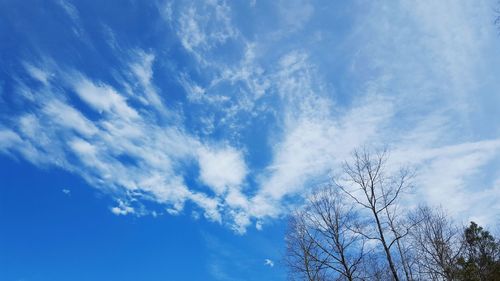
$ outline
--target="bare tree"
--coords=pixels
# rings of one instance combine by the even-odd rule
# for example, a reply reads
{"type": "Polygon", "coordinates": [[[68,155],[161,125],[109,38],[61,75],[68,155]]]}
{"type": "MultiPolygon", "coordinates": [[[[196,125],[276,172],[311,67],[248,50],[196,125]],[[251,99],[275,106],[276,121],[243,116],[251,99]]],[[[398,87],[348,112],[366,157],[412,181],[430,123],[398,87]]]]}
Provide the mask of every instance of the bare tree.
{"type": "Polygon", "coordinates": [[[364,259],[363,266],[363,275],[365,280],[376,281],[386,281],[392,279],[392,274],[389,269],[385,260],[385,258],[381,258],[381,256],[377,251],[371,252],[366,255],[364,259]]]}
{"type": "MultiPolygon", "coordinates": [[[[362,280],[361,264],[365,255],[364,244],[365,238],[351,230],[355,224],[357,216],[352,207],[345,204],[344,196],[330,186],[320,189],[311,195],[305,207],[301,212],[294,214],[287,238],[288,250],[287,256],[289,261],[292,261],[291,268],[298,268],[308,276],[320,276],[320,278],[326,278],[338,280],[362,280]],[[310,265],[311,261],[315,265],[314,270],[320,271],[310,274],[312,268],[306,268],[306,263],[310,265]],[[297,252],[297,248],[306,249],[297,252]]],[[[323,280],[321,279],[307,279],[311,280],[323,280]]]]}
{"type": "Polygon", "coordinates": [[[408,169],[392,169],[387,164],[387,152],[371,153],[365,149],[354,151],[352,161],[344,163],[341,175],[334,177],[331,184],[314,192],[308,199],[304,207],[291,216],[287,238],[287,261],[290,269],[299,280],[317,281],[338,280],[373,280],[377,281],[396,280],[428,280],[441,281],[464,280],[497,280],[500,275],[500,243],[486,230],[474,223],[464,230],[456,226],[442,209],[421,206],[409,212],[403,209],[402,196],[412,185],[412,172],[408,169]]]}
{"type": "Polygon", "coordinates": [[[327,258],[323,255],[307,230],[307,224],[304,218],[304,211],[297,211],[289,218],[288,228],[285,239],[286,243],[286,252],[285,261],[290,271],[290,276],[292,280],[322,281],[326,280],[324,269],[327,258]]]}
{"type": "Polygon", "coordinates": [[[414,252],[414,248],[411,241],[407,241],[407,237],[411,231],[418,223],[418,221],[408,220],[401,215],[405,213],[395,204],[394,208],[386,208],[385,213],[387,221],[387,226],[393,237],[395,238],[396,252],[399,258],[399,263],[406,278],[406,280],[413,280],[415,279],[413,270],[416,262],[414,252]]]}
{"type": "MultiPolygon", "coordinates": [[[[412,174],[409,169],[401,169],[394,173],[387,173],[385,169],[387,157],[386,151],[375,153],[371,153],[365,149],[360,151],[356,150],[353,154],[353,158],[351,163],[345,162],[343,171],[345,176],[334,180],[336,186],[340,189],[358,205],[368,212],[373,227],[365,228],[358,228],[358,233],[362,235],[366,238],[378,241],[382,247],[390,271],[394,280],[399,281],[400,279],[395,258],[391,249],[394,245],[398,245],[401,239],[408,235],[410,228],[400,229],[395,228],[396,223],[395,210],[401,195],[404,191],[411,187],[411,182],[412,174]]],[[[411,276],[407,276],[407,279],[411,280],[411,276]]],[[[405,273],[409,274],[406,268],[405,273]]],[[[404,259],[404,254],[400,259],[404,259]]]]}
{"type": "Polygon", "coordinates": [[[460,228],[454,226],[443,210],[439,208],[432,209],[426,206],[420,206],[412,215],[412,219],[418,226],[411,231],[411,237],[414,242],[418,264],[418,271],[422,278],[426,280],[448,280],[446,281],[456,280],[456,262],[463,248],[460,228]]]}

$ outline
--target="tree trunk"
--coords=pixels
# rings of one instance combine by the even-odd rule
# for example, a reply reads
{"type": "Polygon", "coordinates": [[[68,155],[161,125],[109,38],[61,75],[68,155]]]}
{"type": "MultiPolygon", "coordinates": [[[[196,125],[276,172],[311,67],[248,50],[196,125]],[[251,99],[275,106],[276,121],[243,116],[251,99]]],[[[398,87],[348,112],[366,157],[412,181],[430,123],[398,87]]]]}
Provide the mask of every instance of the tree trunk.
{"type": "Polygon", "coordinates": [[[397,273],[390,251],[389,247],[387,245],[383,231],[378,215],[375,209],[371,209],[374,215],[376,221],[377,227],[380,237],[386,256],[390,269],[395,281],[399,281],[400,280],[397,273]]]}

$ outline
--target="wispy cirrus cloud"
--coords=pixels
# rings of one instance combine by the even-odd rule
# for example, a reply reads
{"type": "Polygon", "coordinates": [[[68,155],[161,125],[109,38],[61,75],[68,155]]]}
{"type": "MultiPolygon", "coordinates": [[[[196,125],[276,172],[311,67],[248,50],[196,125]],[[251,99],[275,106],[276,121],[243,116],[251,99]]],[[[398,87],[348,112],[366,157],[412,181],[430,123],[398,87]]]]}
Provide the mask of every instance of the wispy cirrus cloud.
{"type": "MultiPolygon", "coordinates": [[[[208,219],[228,225],[237,232],[244,233],[251,224],[262,230],[266,220],[283,216],[293,198],[298,198],[316,183],[323,182],[356,147],[389,145],[392,150],[392,164],[409,164],[419,167],[417,182],[420,187],[412,202],[421,200],[444,205],[456,216],[478,218],[488,223],[497,217],[498,184],[487,171],[498,167],[500,131],[494,125],[499,119],[487,105],[499,101],[495,94],[500,85],[493,77],[499,70],[495,49],[498,45],[494,28],[488,28],[488,2],[470,3],[452,1],[439,3],[406,1],[382,5],[354,3],[342,24],[349,27],[347,33],[325,28],[329,22],[315,6],[322,3],[299,1],[270,5],[269,15],[277,15],[268,29],[261,27],[250,28],[238,16],[246,9],[258,9],[260,5],[240,7],[224,0],[159,4],[162,23],[173,35],[179,49],[122,48],[118,37],[113,36],[112,49],[119,66],[104,66],[114,75],[100,79],[88,71],[46,59],[21,60],[22,69],[13,87],[27,109],[8,117],[0,128],[0,151],[14,157],[21,157],[39,166],[54,165],[79,175],[90,184],[116,198],[116,205],[109,209],[117,215],[180,214],[189,202],[208,219]],[[482,215],[484,209],[495,210],[490,217],[482,215]],[[473,208],[464,208],[468,202],[482,203],[473,208]],[[311,41],[310,34],[321,34],[311,41]]],[[[78,15],[76,6],[70,5],[72,13],[78,15]]],[[[114,34],[106,24],[106,34],[114,34]]]]}
{"type": "MultiPolygon", "coordinates": [[[[134,108],[128,99],[140,99],[141,95],[128,97],[106,83],[93,81],[76,71],[59,71],[55,75],[54,82],[46,83],[40,90],[44,95],[33,94],[35,100],[25,101],[34,104],[35,109],[32,113],[22,114],[12,119],[17,130],[3,129],[0,133],[3,153],[19,153],[35,164],[40,165],[54,165],[78,174],[83,177],[91,184],[104,189],[117,196],[118,206],[111,208],[112,212],[119,215],[134,214],[148,214],[136,199],[146,199],[166,205],[166,212],[177,213],[181,211],[186,201],[195,202],[205,213],[206,217],[215,221],[221,221],[222,194],[230,188],[239,189],[246,172],[244,155],[236,149],[227,145],[221,148],[204,143],[196,137],[188,133],[182,128],[182,124],[160,124],[149,114],[142,114],[148,110],[153,112],[158,104],[154,103],[134,108]],[[182,175],[183,165],[193,165],[200,165],[200,178],[214,193],[194,191],[187,186],[182,175]],[[69,99],[80,99],[88,108],[88,113],[69,104],[69,99]],[[136,210],[131,204],[136,204],[141,211],[136,210]],[[59,87],[60,83],[67,87],[59,87]]],[[[150,84],[151,74],[140,72],[144,84],[150,84]]],[[[39,75],[34,75],[31,67],[27,69],[34,79],[40,79],[39,75]]],[[[145,56],[146,63],[151,63],[151,57],[145,56]]],[[[149,86],[144,88],[144,92],[148,91],[149,86]]]]}

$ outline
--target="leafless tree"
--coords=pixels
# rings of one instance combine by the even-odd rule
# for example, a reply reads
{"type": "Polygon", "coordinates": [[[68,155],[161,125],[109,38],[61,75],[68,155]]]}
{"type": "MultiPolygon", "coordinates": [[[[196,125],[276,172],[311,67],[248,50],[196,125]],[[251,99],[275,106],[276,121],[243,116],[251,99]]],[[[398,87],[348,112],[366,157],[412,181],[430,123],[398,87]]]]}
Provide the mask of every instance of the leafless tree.
{"type": "Polygon", "coordinates": [[[393,208],[385,208],[385,217],[387,220],[387,226],[390,232],[395,239],[396,252],[398,257],[399,264],[405,276],[406,280],[414,280],[415,278],[413,270],[416,265],[416,259],[414,250],[414,246],[408,236],[418,223],[418,221],[410,220],[404,216],[405,212],[396,204],[393,208]]]}
{"type": "Polygon", "coordinates": [[[316,281],[343,280],[373,280],[377,281],[396,280],[416,281],[421,280],[448,281],[457,280],[495,280],[500,274],[499,245],[495,238],[475,223],[464,229],[456,226],[442,209],[421,206],[409,212],[403,205],[403,194],[412,187],[412,173],[409,168],[397,169],[388,165],[386,152],[372,153],[365,149],[354,151],[352,161],[344,163],[342,173],[335,176],[329,186],[317,190],[309,196],[305,206],[291,216],[287,238],[287,262],[293,274],[301,280],[316,281]]]}
{"type": "MultiPolygon", "coordinates": [[[[373,226],[366,228],[358,228],[357,232],[365,237],[365,238],[378,241],[382,247],[390,271],[392,275],[392,279],[397,281],[401,280],[394,255],[393,246],[399,247],[399,254],[404,253],[400,241],[407,236],[411,227],[409,226],[402,229],[400,227],[396,228],[396,208],[402,193],[411,187],[411,182],[412,174],[409,169],[404,168],[392,173],[387,173],[386,169],[387,151],[371,153],[366,149],[354,151],[351,162],[345,162],[343,172],[343,176],[334,179],[335,185],[341,190],[359,206],[367,212],[371,222],[367,225],[373,226]]],[[[406,266],[402,266],[408,280],[412,279],[406,266]]],[[[402,264],[406,264],[405,255],[400,255],[402,264]]]]}
{"type": "Polygon", "coordinates": [[[446,281],[456,280],[455,271],[456,273],[456,261],[462,249],[461,229],[453,225],[453,224],[443,210],[439,208],[432,209],[426,206],[420,206],[412,215],[412,219],[418,226],[411,231],[411,237],[414,242],[417,257],[419,273],[423,279],[428,280],[448,280],[446,281]]]}
{"type": "Polygon", "coordinates": [[[321,252],[308,231],[308,227],[305,218],[304,211],[297,211],[289,218],[288,228],[285,239],[287,248],[286,251],[285,261],[289,269],[291,280],[323,281],[326,280],[324,270],[327,257],[321,252]]]}
{"type": "Polygon", "coordinates": [[[313,277],[327,278],[331,280],[363,280],[362,271],[362,264],[365,253],[363,236],[351,230],[356,223],[357,216],[352,207],[345,204],[344,195],[333,189],[331,185],[320,189],[312,194],[303,210],[295,214],[292,219],[292,225],[287,236],[288,251],[287,256],[289,261],[292,261],[292,268],[298,268],[302,275],[313,276],[307,280],[324,280],[313,277]],[[311,269],[310,262],[315,266],[311,269]]]}
{"type": "Polygon", "coordinates": [[[381,258],[381,254],[376,251],[374,251],[365,256],[363,264],[363,275],[365,280],[376,281],[386,281],[392,279],[392,274],[389,269],[386,261],[385,263],[385,258],[381,258]]]}

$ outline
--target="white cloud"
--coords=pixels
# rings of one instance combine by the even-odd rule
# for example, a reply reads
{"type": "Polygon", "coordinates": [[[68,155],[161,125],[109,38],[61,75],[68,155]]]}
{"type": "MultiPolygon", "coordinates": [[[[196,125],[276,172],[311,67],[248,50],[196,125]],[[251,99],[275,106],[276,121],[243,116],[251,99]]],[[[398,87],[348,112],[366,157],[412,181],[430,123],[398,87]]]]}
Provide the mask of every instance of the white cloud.
{"type": "Polygon", "coordinates": [[[287,54],[280,59],[280,71],[275,75],[280,97],[283,99],[284,106],[283,111],[284,125],[281,139],[275,140],[272,163],[268,166],[262,178],[260,189],[251,200],[250,213],[256,217],[277,216],[286,211],[280,203],[286,196],[294,196],[301,193],[310,185],[324,181],[329,172],[341,161],[346,158],[353,149],[369,142],[376,138],[393,114],[392,103],[387,99],[376,96],[373,89],[369,88],[363,98],[359,98],[351,109],[340,114],[334,112],[334,102],[323,91],[322,80],[317,79],[318,75],[305,53],[301,52],[292,52],[287,54]]]}
{"type": "Polygon", "coordinates": [[[206,36],[204,32],[202,32],[202,28],[196,20],[197,18],[196,10],[194,7],[190,7],[186,12],[182,14],[180,20],[179,19],[180,25],[180,34],[181,41],[183,45],[187,50],[192,51],[197,47],[202,44],[206,44],[206,36]]]}
{"type": "Polygon", "coordinates": [[[392,160],[400,163],[404,161],[418,168],[416,180],[417,190],[412,199],[416,201],[423,201],[435,205],[443,205],[453,216],[466,220],[473,217],[480,218],[483,223],[494,223],[496,212],[492,212],[493,216],[484,216],[484,209],[496,210],[497,200],[500,196],[497,185],[485,184],[486,180],[482,172],[488,164],[495,165],[491,162],[500,155],[500,139],[436,147],[423,147],[417,143],[407,144],[393,151],[392,160]]]}
{"type": "Polygon", "coordinates": [[[212,188],[216,194],[222,194],[229,188],[237,188],[242,184],[247,172],[246,171],[246,166],[243,157],[240,152],[230,147],[214,150],[209,150],[205,148],[200,149],[198,156],[200,167],[200,180],[205,184],[212,188]]]}
{"type": "Polygon", "coordinates": [[[479,1],[475,3],[447,1],[421,1],[417,3],[408,2],[403,4],[403,9],[412,11],[410,14],[416,22],[419,33],[423,37],[422,44],[430,54],[436,59],[435,64],[440,66],[440,69],[435,69],[441,74],[446,75],[447,80],[451,85],[452,95],[463,98],[474,85],[476,77],[473,73],[481,61],[482,56],[480,54],[485,44],[493,34],[492,30],[488,31],[487,25],[491,22],[487,14],[491,7],[486,1],[479,1]],[[477,23],[484,24],[484,27],[478,27],[477,23]]]}
{"type": "Polygon", "coordinates": [[[7,150],[8,149],[20,144],[22,141],[18,134],[17,134],[11,130],[7,129],[0,129],[0,148],[2,152],[6,152],[7,150]]]}
{"type": "Polygon", "coordinates": [[[134,208],[128,205],[127,204],[126,202],[119,200],[118,201],[118,206],[112,207],[111,210],[112,213],[119,216],[119,215],[123,215],[134,214],[135,212],[134,208]]]}
{"type": "MultiPolygon", "coordinates": [[[[233,27],[231,17],[231,9],[228,4],[223,1],[202,1],[202,3],[190,3],[179,9],[178,21],[174,24],[178,27],[177,32],[178,36],[184,48],[188,51],[192,53],[199,62],[206,64],[205,58],[211,49],[223,44],[230,39],[236,38],[239,34],[237,30],[233,27]]],[[[163,13],[167,20],[172,19],[172,9],[167,9],[168,13],[163,13]]]]}
{"type": "Polygon", "coordinates": [[[51,75],[45,71],[31,64],[25,63],[24,66],[31,77],[46,85],[48,84],[49,80],[51,75]]]}
{"type": "Polygon", "coordinates": [[[68,1],[62,0],[60,0],[56,2],[66,13],[72,20],[76,22],[79,21],[79,15],[78,11],[75,6],[68,1]]]}
{"type": "Polygon", "coordinates": [[[263,225],[261,221],[258,220],[255,225],[255,228],[259,231],[261,231],[263,229],[263,225]]]}
{"type": "Polygon", "coordinates": [[[98,130],[93,123],[92,123],[82,114],[78,111],[72,107],[60,101],[54,100],[44,105],[43,112],[48,115],[51,120],[55,122],[61,126],[69,129],[73,129],[84,136],[90,136],[98,132],[98,130]]]}
{"type": "Polygon", "coordinates": [[[141,51],[136,52],[137,59],[132,63],[130,65],[131,70],[139,82],[142,88],[148,102],[161,112],[165,111],[161,99],[158,94],[153,83],[153,65],[155,58],[154,54],[141,51]]]}
{"type": "MultiPolygon", "coordinates": [[[[226,145],[221,149],[210,147],[184,131],[181,124],[169,123],[159,123],[148,115],[140,116],[135,108],[128,104],[125,97],[106,83],[92,81],[75,71],[63,71],[57,70],[54,79],[58,83],[71,86],[82,100],[93,109],[102,113],[94,120],[89,120],[83,112],[68,104],[68,99],[63,98],[70,93],[62,91],[51,79],[41,93],[34,93],[31,101],[40,105],[31,113],[16,117],[17,131],[9,130],[0,130],[0,147],[3,152],[11,154],[16,151],[34,163],[40,165],[55,165],[80,175],[91,184],[118,197],[118,206],[111,208],[112,212],[118,215],[132,214],[139,215],[146,213],[139,199],[151,200],[165,205],[165,210],[171,214],[178,214],[182,212],[186,201],[190,201],[200,208],[207,219],[222,223],[221,195],[209,196],[201,192],[194,192],[185,183],[181,168],[184,164],[200,161],[200,178],[213,188],[239,188],[246,174],[246,165],[240,151],[226,145]],[[223,164],[225,170],[232,173],[226,175],[216,165],[223,164]],[[129,203],[134,201],[134,207],[129,203]]],[[[143,64],[131,64],[135,75],[141,82],[142,87],[136,90],[142,93],[153,90],[151,65],[154,57],[144,54],[143,64]]],[[[157,108],[158,104],[152,103],[143,105],[149,110],[163,110],[157,108]]]]}
{"type": "Polygon", "coordinates": [[[194,193],[190,194],[190,199],[201,207],[205,212],[204,214],[206,218],[216,222],[222,222],[222,217],[220,213],[219,206],[220,208],[220,201],[215,198],[211,198],[204,194],[200,193],[194,193]]]}
{"type": "Polygon", "coordinates": [[[186,91],[188,100],[192,102],[211,102],[212,100],[204,94],[206,93],[206,92],[204,88],[189,79],[189,77],[185,74],[181,74],[179,80],[180,84],[183,86],[185,91],[186,91]]]}
{"type": "Polygon", "coordinates": [[[249,205],[248,197],[239,190],[235,188],[230,189],[225,197],[225,201],[229,207],[236,208],[248,209],[248,203],[249,205]]]}
{"type": "Polygon", "coordinates": [[[88,164],[93,165],[96,161],[95,160],[97,153],[97,148],[93,145],[82,139],[75,139],[71,141],[70,140],[69,146],[78,154],[84,159],[92,159],[92,161],[88,164]]]}
{"type": "Polygon", "coordinates": [[[71,2],[73,1],[65,0],[57,0],[59,1],[55,1],[55,2],[64,12],[69,18],[71,20],[71,24],[70,26],[73,32],[78,38],[80,40],[85,43],[89,46],[91,45],[91,42],[85,31],[84,27],[80,18],[80,15],[78,9],[71,2]]]}
{"type": "MultiPolygon", "coordinates": [[[[164,52],[160,50],[130,50],[123,64],[126,69],[112,69],[117,81],[96,81],[79,72],[36,63],[23,63],[25,71],[43,86],[32,90],[20,84],[16,92],[23,92],[30,110],[9,118],[12,126],[0,129],[0,151],[12,155],[18,154],[38,165],[54,165],[80,175],[88,182],[120,199],[111,211],[117,215],[142,214],[141,200],[150,200],[162,205],[161,213],[181,214],[188,202],[195,203],[191,214],[202,214],[208,219],[228,226],[242,234],[250,224],[261,230],[266,219],[283,215],[289,198],[301,196],[311,184],[325,180],[328,173],[355,148],[364,145],[391,144],[393,164],[410,163],[421,167],[418,181],[421,188],[418,194],[433,203],[444,203],[455,215],[491,221],[482,211],[488,209],[498,215],[498,183],[491,184],[483,172],[498,157],[499,145],[495,120],[481,115],[481,103],[488,99],[481,89],[483,78],[498,73],[496,56],[486,57],[496,34],[486,28],[486,2],[470,4],[453,1],[437,3],[408,1],[384,5],[370,4],[363,8],[363,16],[352,22],[352,30],[346,38],[323,32],[321,47],[312,42],[297,45],[289,36],[293,31],[301,41],[306,24],[317,25],[314,7],[306,1],[282,2],[277,12],[277,30],[253,30],[247,39],[237,27],[230,4],[223,1],[206,1],[198,5],[191,3],[168,3],[162,12],[184,48],[196,61],[194,69],[175,69],[172,81],[185,89],[187,100],[171,119],[162,100],[171,96],[155,86],[155,81],[164,67],[164,52]],[[268,134],[240,134],[248,129],[268,125],[260,122],[272,122],[268,134]],[[87,106],[98,114],[69,103],[74,99],[70,87],[87,106]],[[248,163],[254,154],[270,153],[269,159],[248,163]],[[487,138],[478,129],[479,125],[492,134],[487,138]],[[327,73],[331,67],[343,73],[327,73]],[[260,119],[263,113],[271,113],[268,119],[260,119]],[[476,179],[484,185],[472,185],[476,179]],[[476,204],[466,210],[467,203],[476,204]]],[[[68,2],[60,1],[61,5],[76,22],[79,13],[68,2]]]]}
{"type": "Polygon", "coordinates": [[[281,212],[280,205],[275,203],[281,201],[283,197],[298,194],[310,185],[322,182],[327,179],[326,176],[342,161],[347,158],[353,149],[370,142],[378,137],[385,123],[390,116],[390,105],[383,101],[369,100],[367,104],[353,109],[337,121],[319,118],[300,118],[294,122],[290,122],[285,132],[284,140],[277,145],[274,153],[273,162],[268,168],[269,174],[262,183],[262,187],[252,201],[253,214],[257,216],[277,215],[281,212]]]}
{"type": "Polygon", "coordinates": [[[123,118],[129,119],[138,118],[138,113],[126,103],[125,98],[117,93],[114,89],[107,85],[100,83],[96,84],[83,77],[75,80],[73,85],[76,92],[82,100],[99,112],[115,113],[116,114],[123,118]]]}
{"type": "Polygon", "coordinates": [[[34,164],[41,164],[42,162],[41,160],[42,156],[40,152],[34,147],[30,143],[23,140],[19,134],[11,130],[7,129],[0,129],[0,152],[4,153],[11,156],[15,156],[14,152],[18,151],[21,155],[34,164]]]}
{"type": "MultiPolygon", "coordinates": [[[[467,36],[462,38],[461,19],[471,18],[465,15],[479,10],[457,9],[458,4],[448,3],[454,7],[446,18],[434,17],[424,19],[420,13],[448,14],[442,6],[439,11],[417,11],[414,16],[418,20],[428,20],[434,22],[424,24],[430,37],[407,33],[401,28],[401,23],[382,24],[386,21],[395,21],[391,15],[398,14],[395,10],[402,7],[388,6],[384,12],[374,8],[375,12],[368,17],[370,28],[359,26],[365,29],[354,34],[363,34],[369,42],[356,42],[367,55],[360,64],[373,70],[370,78],[363,82],[361,93],[352,93],[354,103],[348,110],[337,111],[335,102],[328,99],[326,94],[322,92],[321,79],[317,80],[314,66],[305,52],[291,52],[281,58],[280,63],[281,70],[274,77],[281,96],[285,103],[283,137],[274,141],[273,160],[262,180],[259,192],[251,199],[250,212],[257,217],[276,216],[283,212],[282,198],[299,193],[316,181],[321,181],[328,172],[338,167],[338,160],[348,159],[351,149],[367,144],[374,146],[389,144],[396,149],[394,161],[400,164],[411,163],[428,167],[421,175],[421,196],[428,192],[429,202],[448,204],[450,209],[465,216],[479,213],[471,209],[464,214],[466,198],[482,197],[476,194],[491,194],[495,189],[487,188],[483,191],[468,186],[470,178],[487,165],[498,150],[493,144],[497,140],[491,141],[466,143],[453,135],[461,135],[453,123],[454,116],[465,116],[469,113],[467,92],[475,89],[475,82],[478,78],[471,70],[477,68],[477,53],[485,43],[484,33],[477,34],[477,22],[464,28],[467,36]],[[435,52],[429,56],[413,48],[416,42],[425,44],[435,52]],[[443,152],[455,147],[452,143],[458,144],[456,149],[465,149],[462,153],[454,156],[443,152]],[[447,33],[449,24],[455,35],[449,36],[436,32],[435,27],[447,33]],[[387,46],[384,42],[393,42],[387,37],[395,38],[396,44],[387,46]],[[429,73],[428,67],[441,74],[433,78],[435,72],[429,73]],[[451,81],[451,87],[444,86],[442,81],[451,81]],[[372,36],[372,26],[380,36],[372,36]],[[432,40],[443,40],[447,42],[437,43],[432,40]],[[402,153],[398,150],[403,147],[407,149],[402,153]],[[422,117],[413,115],[424,112],[422,117]],[[440,58],[440,62],[435,61],[436,56],[440,58]],[[459,60],[453,61],[456,56],[459,60]]],[[[412,9],[411,3],[405,3],[404,8],[412,9]]],[[[418,4],[420,9],[430,9],[424,5],[418,4]]]]}
{"type": "Polygon", "coordinates": [[[257,56],[256,51],[257,47],[255,43],[246,43],[243,56],[240,62],[235,66],[226,66],[222,67],[220,76],[211,81],[210,86],[212,87],[223,81],[228,81],[233,84],[241,80],[247,87],[253,98],[256,99],[261,98],[271,86],[271,79],[264,74],[264,70],[257,62],[257,56]]]}
{"type": "Polygon", "coordinates": [[[240,211],[232,210],[229,213],[230,217],[232,218],[232,222],[231,227],[236,233],[241,234],[245,234],[248,227],[251,223],[251,216],[248,212],[244,211],[240,211]]]}

